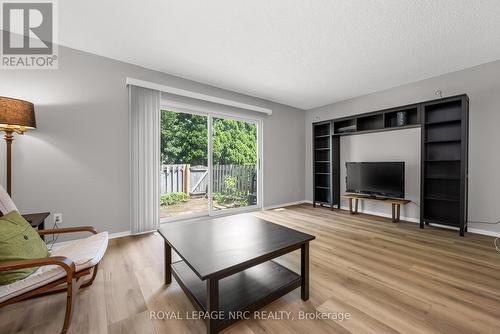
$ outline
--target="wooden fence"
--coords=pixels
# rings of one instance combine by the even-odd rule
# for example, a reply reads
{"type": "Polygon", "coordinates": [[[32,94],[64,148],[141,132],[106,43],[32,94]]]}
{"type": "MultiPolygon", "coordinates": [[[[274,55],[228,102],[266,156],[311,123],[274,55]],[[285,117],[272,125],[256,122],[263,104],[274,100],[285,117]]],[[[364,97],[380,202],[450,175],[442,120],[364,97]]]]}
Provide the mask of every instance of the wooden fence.
{"type": "MultiPolygon", "coordinates": [[[[206,194],[208,190],[208,167],[204,166],[193,166],[181,164],[175,165],[162,165],[160,178],[161,186],[161,193],[180,192],[185,192],[191,195],[197,195],[206,194]]],[[[236,188],[240,191],[247,192],[251,194],[256,191],[256,168],[252,165],[215,165],[213,169],[213,192],[224,192],[226,187],[225,181],[227,177],[234,177],[236,180],[236,188]]]]}
{"type": "Polygon", "coordinates": [[[236,187],[239,191],[251,193],[255,192],[256,188],[256,167],[253,165],[215,165],[213,169],[213,192],[224,192],[226,187],[225,181],[227,177],[234,177],[236,180],[236,187]]]}
{"type": "Polygon", "coordinates": [[[208,167],[204,166],[195,166],[190,168],[190,174],[191,186],[189,190],[189,195],[206,194],[208,191],[208,167]]]}
{"type": "Polygon", "coordinates": [[[162,166],[160,176],[161,194],[165,193],[178,192],[183,192],[186,187],[186,171],[189,165],[180,164],[178,165],[166,165],[162,166]]]}

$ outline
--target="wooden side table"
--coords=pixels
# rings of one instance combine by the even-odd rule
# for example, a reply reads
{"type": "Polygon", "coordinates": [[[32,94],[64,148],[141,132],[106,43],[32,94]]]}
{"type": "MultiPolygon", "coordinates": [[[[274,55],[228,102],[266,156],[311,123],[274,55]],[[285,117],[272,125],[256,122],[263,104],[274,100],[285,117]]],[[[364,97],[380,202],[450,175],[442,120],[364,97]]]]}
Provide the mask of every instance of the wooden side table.
{"type": "MultiPolygon", "coordinates": [[[[24,214],[22,215],[25,220],[29,222],[32,227],[41,230],[45,229],[45,219],[51,214],[48,212],[42,212],[44,213],[24,214]]],[[[41,236],[42,240],[46,240],[45,239],[43,235],[41,236]]]]}
{"type": "Polygon", "coordinates": [[[352,194],[354,195],[341,195],[342,198],[348,199],[349,203],[349,210],[351,214],[358,214],[358,200],[371,201],[376,201],[391,204],[392,208],[392,222],[396,223],[400,221],[400,211],[401,205],[405,205],[411,202],[410,200],[403,199],[381,198],[377,198],[352,194]],[[354,206],[354,211],[353,208],[353,200],[355,201],[354,206]]]}

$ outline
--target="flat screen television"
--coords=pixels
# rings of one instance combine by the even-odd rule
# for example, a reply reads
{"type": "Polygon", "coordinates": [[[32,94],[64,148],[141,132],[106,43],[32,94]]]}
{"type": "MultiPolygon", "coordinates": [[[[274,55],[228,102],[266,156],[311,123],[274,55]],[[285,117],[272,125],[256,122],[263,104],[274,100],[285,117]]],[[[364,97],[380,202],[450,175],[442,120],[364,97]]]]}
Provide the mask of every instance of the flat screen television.
{"type": "Polygon", "coordinates": [[[404,198],[405,194],[405,162],[346,162],[346,169],[347,173],[346,180],[346,192],[351,193],[365,194],[371,196],[398,198],[404,198]]]}

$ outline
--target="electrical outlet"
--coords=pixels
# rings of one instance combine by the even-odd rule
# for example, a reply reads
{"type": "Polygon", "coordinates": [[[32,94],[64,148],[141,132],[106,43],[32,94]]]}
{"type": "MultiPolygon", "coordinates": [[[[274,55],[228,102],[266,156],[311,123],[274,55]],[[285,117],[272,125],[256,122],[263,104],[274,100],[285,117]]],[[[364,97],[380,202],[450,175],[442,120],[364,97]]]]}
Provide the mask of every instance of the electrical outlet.
{"type": "Polygon", "coordinates": [[[53,215],[54,223],[55,224],[61,225],[62,223],[62,213],[56,213],[53,215]]]}

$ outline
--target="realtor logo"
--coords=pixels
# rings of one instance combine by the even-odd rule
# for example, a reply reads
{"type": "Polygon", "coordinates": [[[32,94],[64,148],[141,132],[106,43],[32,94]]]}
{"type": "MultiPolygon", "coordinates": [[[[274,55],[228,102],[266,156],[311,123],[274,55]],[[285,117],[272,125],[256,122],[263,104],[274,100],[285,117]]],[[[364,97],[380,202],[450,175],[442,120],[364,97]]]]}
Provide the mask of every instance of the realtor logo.
{"type": "Polygon", "coordinates": [[[25,2],[8,0],[1,1],[2,34],[1,69],[57,69],[57,44],[55,44],[55,2],[51,0],[25,2]]]}

